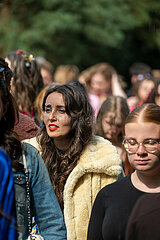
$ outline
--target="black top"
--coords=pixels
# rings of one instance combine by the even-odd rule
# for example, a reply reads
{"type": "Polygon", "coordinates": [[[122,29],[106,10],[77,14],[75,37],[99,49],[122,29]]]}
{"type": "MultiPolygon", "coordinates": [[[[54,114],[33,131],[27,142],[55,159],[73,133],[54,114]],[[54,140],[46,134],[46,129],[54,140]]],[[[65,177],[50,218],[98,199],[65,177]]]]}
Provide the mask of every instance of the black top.
{"type": "Polygon", "coordinates": [[[122,179],[103,188],[98,194],[94,203],[89,224],[88,235],[88,240],[125,240],[125,232],[128,219],[134,205],[138,198],[146,193],[139,190],[134,187],[131,181],[131,174],[122,179]]]}
{"type": "Polygon", "coordinates": [[[134,207],[131,215],[129,219],[126,234],[126,240],[150,240],[154,239],[155,240],[159,240],[160,238],[160,193],[151,193],[147,195],[143,195],[137,202],[134,207]]]}

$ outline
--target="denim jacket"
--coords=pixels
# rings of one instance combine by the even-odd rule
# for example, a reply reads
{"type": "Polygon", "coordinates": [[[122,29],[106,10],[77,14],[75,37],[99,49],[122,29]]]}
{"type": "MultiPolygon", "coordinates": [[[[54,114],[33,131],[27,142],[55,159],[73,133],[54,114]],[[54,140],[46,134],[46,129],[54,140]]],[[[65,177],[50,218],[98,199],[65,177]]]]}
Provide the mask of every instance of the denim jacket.
{"type": "MultiPolygon", "coordinates": [[[[66,240],[66,230],[62,213],[52,186],[50,180],[46,167],[38,151],[34,147],[27,143],[23,143],[23,146],[27,164],[27,168],[29,173],[29,180],[31,200],[31,210],[34,217],[35,215],[36,222],[38,226],[40,233],[44,238],[46,240],[66,240]]],[[[25,179],[25,175],[24,171],[18,172],[13,169],[14,177],[15,192],[16,204],[17,220],[18,230],[18,240],[26,240],[29,234],[28,228],[27,211],[26,186],[25,179]]]]}

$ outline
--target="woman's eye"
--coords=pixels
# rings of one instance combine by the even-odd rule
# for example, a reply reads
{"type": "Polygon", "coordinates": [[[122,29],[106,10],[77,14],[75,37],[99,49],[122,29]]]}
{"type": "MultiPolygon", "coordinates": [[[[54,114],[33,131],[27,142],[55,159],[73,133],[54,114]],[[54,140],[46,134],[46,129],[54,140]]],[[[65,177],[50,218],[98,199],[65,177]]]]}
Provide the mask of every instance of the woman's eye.
{"type": "Polygon", "coordinates": [[[52,111],[52,109],[48,108],[46,108],[45,111],[47,113],[51,113],[52,111]]]}
{"type": "Polygon", "coordinates": [[[112,122],[108,121],[105,122],[107,123],[105,124],[112,125],[112,122]]]}
{"type": "Polygon", "coordinates": [[[146,140],[144,144],[153,145],[157,144],[157,141],[156,141],[152,139],[148,139],[150,140],[146,140]]]}
{"type": "Polygon", "coordinates": [[[137,142],[133,140],[129,140],[128,143],[133,146],[137,144],[137,142]]]}
{"type": "Polygon", "coordinates": [[[65,109],[58,109],[57,111],[61,113],[65,113],[66,112],[65,109]]]}

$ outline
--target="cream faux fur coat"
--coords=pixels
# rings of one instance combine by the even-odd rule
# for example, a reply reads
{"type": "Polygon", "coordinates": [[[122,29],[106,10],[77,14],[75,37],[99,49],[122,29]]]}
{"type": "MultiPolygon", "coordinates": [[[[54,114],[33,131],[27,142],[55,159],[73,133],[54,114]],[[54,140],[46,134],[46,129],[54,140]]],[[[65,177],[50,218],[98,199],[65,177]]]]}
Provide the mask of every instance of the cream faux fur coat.
{"type": "MultiPolygon", "coordinates": [[[[65,185],[64,192],[64,215],[67,231],[67,240],[87,240],[87,233],[88,225],[92,207],[96,196],[100,189],[108,184],[112,183],[118,179],[123,176],[123,171],[121,161],[116,149],[109,141],[97,136],[93,136],[90,142],[82,153],[77,165],[70,174],[65,185]]],[[[26,141],[39,149],[38,145],[35,138],[26,141]]]]}

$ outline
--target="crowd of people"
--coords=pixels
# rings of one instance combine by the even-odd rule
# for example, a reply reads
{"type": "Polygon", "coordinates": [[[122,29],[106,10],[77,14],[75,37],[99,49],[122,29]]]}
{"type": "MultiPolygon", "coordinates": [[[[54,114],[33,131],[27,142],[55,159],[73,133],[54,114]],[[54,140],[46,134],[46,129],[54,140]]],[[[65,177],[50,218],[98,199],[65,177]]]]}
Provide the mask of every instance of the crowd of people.
{"type": "Polygon", "coordinates": [[[108,63],[98,63],[80,72],[79,68],[74,65],[61,65],[55,69],[49,61],[39,56],[35,57],[31,54],[21,49],[8,53],[5,59],[0,57],[0,173],[0,239],[17,240],[35,239],[58,240],[102,240],[159,239],[159,227],[157,223],[159,219],[160,169],[160,76],[155,74],[151,67],[143,63],[135,63],[130,67],[131,87],[127,89],[125,81],[118,73],[115,68],[108,63]],[[153,202],[155,207],[147,207],[153,202]]]}

